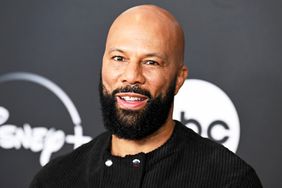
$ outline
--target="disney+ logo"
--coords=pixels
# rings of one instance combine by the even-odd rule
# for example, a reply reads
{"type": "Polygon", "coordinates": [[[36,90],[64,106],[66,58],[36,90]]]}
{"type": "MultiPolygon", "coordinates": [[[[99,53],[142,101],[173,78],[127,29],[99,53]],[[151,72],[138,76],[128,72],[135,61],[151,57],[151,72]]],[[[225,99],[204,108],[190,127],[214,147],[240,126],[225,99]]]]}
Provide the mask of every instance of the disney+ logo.
{"type": "Polygon", "coordinates": [[[52,154],[58,151],[66,144],[72,144],[74,149],[91,140],[91,137],[83,135],[83,130],[81,124],[81,120],[78,112],[75,106],[71,100],[65,92],[57,85],[53,82],[46,78],[36,74],[23,72],[13,72],[0,76],[0,83],[14,81],[24,81],[31,82],[35,84],[43,87],[52,92],[55,96],[59,98],[66,108],[74,125],[74,134],[66,134],[62,129],[49,128],[42,126],[38,127],[32,126],[26,121],[22,126],[18,126],[12,123],[8,123],[9,118],[11,117],[9,110],[4,107],[0,105],[0,147],[4,149],[17,149],[15,150],[24,149],[29,150],[33,152],[40,152],[40,163],[42,166],[49,162],[52,154]]]}

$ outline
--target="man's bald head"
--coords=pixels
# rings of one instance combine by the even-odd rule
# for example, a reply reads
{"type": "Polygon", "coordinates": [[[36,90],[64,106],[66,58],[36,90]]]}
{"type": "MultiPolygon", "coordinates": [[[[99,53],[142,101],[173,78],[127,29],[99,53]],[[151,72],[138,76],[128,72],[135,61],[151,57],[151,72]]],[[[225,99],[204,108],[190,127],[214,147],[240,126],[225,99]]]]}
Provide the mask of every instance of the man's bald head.
{"type": "MultiPolygon", "coordinates": [[[[126,10],[117,17],[111,26],[108,34],[107,43],[112,39],[112,35],[119,31],[124,32],[134,26],[138,26],[143,29],[139,31],[142,37],[142,32],[148,32],[155,33],[158,38],[159,36],[163,46],[165,46],[167,50],[171,51],[176,58],[175,60],[177,64],[183,64],[184,58],[184,46],[185,44],[183,31],[179,23],[171,13],[164,9],[154,5],[139,5],[126,10]]],[[[131,38],[130,34],[128,37],[131,38]]]]}

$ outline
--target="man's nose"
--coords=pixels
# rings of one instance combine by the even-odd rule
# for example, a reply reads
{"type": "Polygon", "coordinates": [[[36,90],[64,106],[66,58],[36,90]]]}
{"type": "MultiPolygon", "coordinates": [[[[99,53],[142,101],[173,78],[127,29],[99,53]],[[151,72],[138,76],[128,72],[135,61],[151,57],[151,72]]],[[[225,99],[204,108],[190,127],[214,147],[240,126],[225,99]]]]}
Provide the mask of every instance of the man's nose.
{"type": "Polygon", "coordinates": [[[142,84],[146,81],[145,80],[142,69],[142,64],[140,62],[136,61],[132,61],[128,63],[126,68],[124,70],[122,77],[122,81],[123,83],[132,84],[142,84]]]}

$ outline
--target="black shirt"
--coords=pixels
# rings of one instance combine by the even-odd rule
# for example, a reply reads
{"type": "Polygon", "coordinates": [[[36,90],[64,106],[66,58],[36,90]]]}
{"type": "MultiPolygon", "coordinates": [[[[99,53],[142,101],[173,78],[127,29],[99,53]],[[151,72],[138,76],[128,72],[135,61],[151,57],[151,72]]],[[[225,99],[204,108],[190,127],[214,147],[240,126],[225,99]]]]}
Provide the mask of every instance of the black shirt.
{"type": "Polygon", "coordinates": [[[262,186],[254,170],[247,164],[237,156],[224,147],[198,135],[177,121],[172,136],[165,144],[151,152],[147,153],[141,153],[124,157],[112,156],[109,151],[111,140],[111,133],[105,132],[88,143],[75,150],[71,153],[53,160],[45,166],[42,169],[35,177],[31,184],[30,188],[114,188],[173,188],[177,187],[182,188],[186,187],[193,188],[262,188],[262,186]]]}

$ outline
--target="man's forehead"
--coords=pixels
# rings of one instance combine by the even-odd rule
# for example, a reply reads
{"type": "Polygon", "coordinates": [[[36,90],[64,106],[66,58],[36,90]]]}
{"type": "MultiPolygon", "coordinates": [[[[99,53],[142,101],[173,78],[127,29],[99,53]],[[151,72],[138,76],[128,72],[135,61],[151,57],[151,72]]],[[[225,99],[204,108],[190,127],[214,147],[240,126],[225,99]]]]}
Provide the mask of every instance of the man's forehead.
{"type": "Polygon", "coordinates": [[[139,53],[140,55],[153,56],[161,57],[161,59],[165,59],[171,51],[170,46],[175,42],[173,38],[169,36],[171,35],[160,28],[150,27],[149,25],[141,26],[143,25],[132,23],[134,24],[128,24],[120,25],[114,28],[112,28],[108,36],[106,44],[106,51],[109,52],[115,52],[113,51],[124,53],[128,53],[132,54],[139,53]]]}

